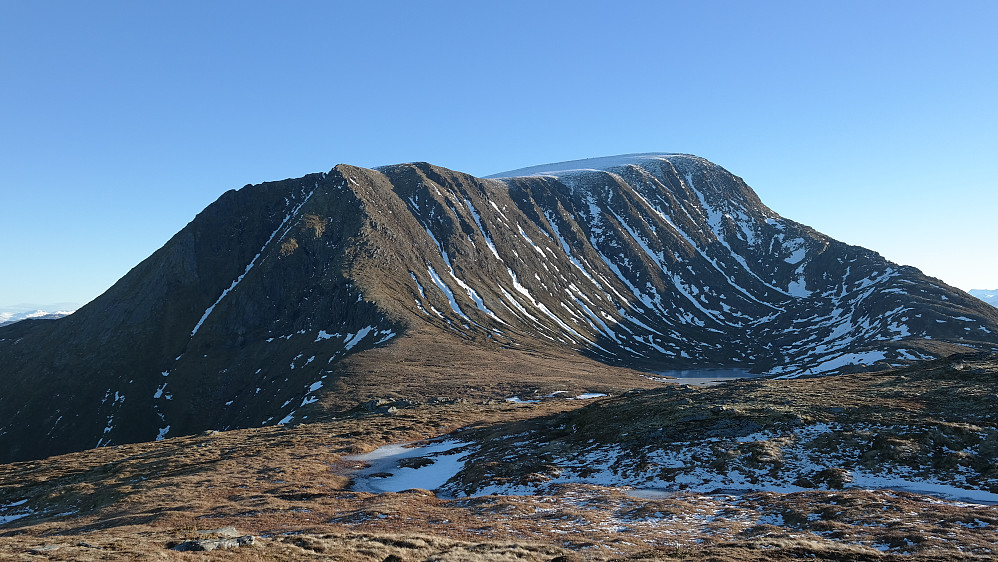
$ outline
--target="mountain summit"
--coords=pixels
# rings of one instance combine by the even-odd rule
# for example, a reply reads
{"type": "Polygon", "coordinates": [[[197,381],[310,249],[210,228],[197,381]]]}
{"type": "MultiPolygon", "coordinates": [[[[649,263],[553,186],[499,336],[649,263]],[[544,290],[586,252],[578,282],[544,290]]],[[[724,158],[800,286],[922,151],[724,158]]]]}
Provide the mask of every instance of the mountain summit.
{"type": "Polygon", "coordinates": [[[420,162],[367,169],[340,164],[327,173],[249,186],[225,194],[102,295],[67,318],[48,322],[23,322],[0,328],[0,448],[6,461],[34,458],[72,450],[229,428],[296,422],[328,412],[344,412],[388,391],[411,400],[454,399],[477,393],[495,398],[518,387],[560,383],[626,388],[649,382],[635,372],[730,366],[787,377],[844,370],[876,369],[970,349],[998,350],[998,310],[911,267],[895,265],[872,251],[839,242],[770,211],[741,179],[703,158],[680,154],[638,154],[530,167],[483,179],[420,162]]]}

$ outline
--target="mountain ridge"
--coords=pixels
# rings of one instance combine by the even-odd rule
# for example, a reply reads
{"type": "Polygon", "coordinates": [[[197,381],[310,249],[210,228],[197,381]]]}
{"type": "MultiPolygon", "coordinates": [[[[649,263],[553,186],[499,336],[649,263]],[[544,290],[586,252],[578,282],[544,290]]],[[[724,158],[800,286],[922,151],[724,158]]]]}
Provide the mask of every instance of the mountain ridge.
{"type": "Polygon", "coordinates": [[[518,387],[576,383],[583,390],[624,390],[644,380],[632,368],[650,371],[694,367],[738,367],[790,377],[847,369],[882,368],[970,349],[998,350],[998,313],[962,292],[862,248],[845,245],[769,210],[739,177],[693,155],[646,155],[616,157],[640,162],[559,175],[483,179],[421,162],[369,169],[340,164],[328,172],[229,190],[105,293],[69,317],[42,325],[13,325],[0,330],[0,380],[11,390],[0,398],[0,443],[11,461],[89,447],[156,439],[217,429],[297,422],[346,411],[387,392],[426,401],[436,392],[498,396],[518,387]],[[509,366],[483,382],[473,374],[490,364],[509,366]],[[573,366],[552,379],[548,374],[557,363],[573,366]]]}
{"type": "Polygon", "coordinates": [[[621,168],[631,165],[639,165],[642,161],[675,158],[683,158],[707,161],[693,154],[661,152],[647,152],[595,157],[557,162],[530,166],[484,176],[485,179],[499,179],[519,177],[544,176],[558,177],[597,171],[609,171],[616,168],[621,168]]]}

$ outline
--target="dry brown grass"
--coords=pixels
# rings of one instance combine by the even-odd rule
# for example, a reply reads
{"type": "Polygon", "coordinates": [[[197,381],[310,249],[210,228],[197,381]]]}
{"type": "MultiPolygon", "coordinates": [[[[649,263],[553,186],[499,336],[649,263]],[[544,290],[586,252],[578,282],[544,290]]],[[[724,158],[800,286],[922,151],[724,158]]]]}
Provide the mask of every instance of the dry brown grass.
{"type": "Polygon", "coordinates": [[[321,217],[315,214],[305,214],[302,218],[303,227],[306,229],[310,229],[314,234],[314,238],[320,238],[325,231],[330,219],[321,217]]]}
{"type": "MultiPolygon", "coordinates": [[[[492,426],[555,416],[584,404],[578,401],[549,400],[531,406],[491,400],[400,404],[394,414],[360,411],[347,417],[291,427],[231,431],[88,451],[36,461],[0,466],[0,506],[26,500],[34,514],[0,526],[0,559],[9,560],[387,560],[788,560],[801,558],[835,560],[993,560],[998,539],[998,507],[945,502],[899,491],[821,490],[788,494],[753,493],[736,496],[681,494],[655,499],[634,498],[627,490],[577,484],[554,487],[545,495],[445,499],[423,490],[373,494],[349,491],[351,463],[342,458],[386,444],[419,440],[475,425],[485,435],[492,426]],[[260,538],[254,546],[205,554],[174,552],[168,546],[202,536],[196,532],[228,526],[260,538]]],[[[814,380],[778,387],[741,382],[742,393],[764,396],[798,415],[824,416],[799,404],[803,398],[825,404],[846,385],[884,382],[883,376],[854,375],[843,379],[836,393],[814,380]]],[[[935,407],[933,402],[899,395],[892,405],[903,416],[915,416],[935,407]]],[[[935,384],[925,377],[902,373],[920,394],[957,392],[947,381],[935,384]]],[[[776,463],[779,455],[764,447],[755,452],[759,463],[776,463]]],[[[704,393],[714,401],[740,386],[704,393]]]]}
{"type": "Polygon", "coordinates": [[[439,332],[426,326],[415,325],[410,328],[405,337],[393,340],[391,344],[352,355],[343,361],[344,376],[337,382],[336,391],[321,397],[318,406],[331,411],[337,411],[374,398],[385,398],[422,402],[445,397],[476,401],[499,400],[515,395],[525,399],[546,395],[556,391],[599,392],[617,394],[636,388],[656,388],[664,385],[635,370],[607,365],[568,350],[546,347],[535,349],[507,348],[494,341],[475,341],[476,345],[468,345],[459,335],[439,332]]]}
{"type": "Polygon", "coordinates": [[[294,238],[290,238],[281,243],[280,254],[281,257],[285,257],[293,253],[299,246],[297,240],[294,238]]]}

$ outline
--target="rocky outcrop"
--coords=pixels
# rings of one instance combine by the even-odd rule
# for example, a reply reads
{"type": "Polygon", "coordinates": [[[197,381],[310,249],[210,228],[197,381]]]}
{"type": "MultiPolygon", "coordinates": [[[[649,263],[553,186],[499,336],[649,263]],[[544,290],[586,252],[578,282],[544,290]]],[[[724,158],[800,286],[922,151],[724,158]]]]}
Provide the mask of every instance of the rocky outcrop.
{"type": "Polygon", "coordinates": [[[219,529],[204,531],[198,531],[199,534],[212,535],[210,538],[200,538],[181,542],[170,547],[171,550],[185,552],[204,552],[222,549],[231,549],[246,546],[253,546],[256,542],[256,538],[252,535],[244,535],[240,533],[233,527],[227,527],[219,529]]]}

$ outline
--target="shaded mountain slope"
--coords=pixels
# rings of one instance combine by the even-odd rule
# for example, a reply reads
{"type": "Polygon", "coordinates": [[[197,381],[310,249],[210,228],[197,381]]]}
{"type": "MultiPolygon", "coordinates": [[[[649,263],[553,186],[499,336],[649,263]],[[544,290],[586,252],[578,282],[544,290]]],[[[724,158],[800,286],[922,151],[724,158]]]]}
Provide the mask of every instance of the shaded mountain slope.
{"type": "Polygon", "coordinates": [[[742,180],[706,160],[686,155],[634,155],[597,163],[600,168],[532,170],[537,175],[482,179],[423,163],[368,169],[339,165],[328,173],[230,190],[104,294],[69,317],[49,322],[23,322],[0,329],[0,449],[8,460],[34,458],[65,451],[227,428],[307,420],[325,411],[340,412],[386,392],[426,395],[490,391],[494,397],[520,385],[566,384],[575,372],[577,384],[629,388],[646,379],[612,366],[659,370],[700,366],[735,366],[789,376],[830,371],[866,363],[880,368],[969,348],[998,349],[998,312],[970,296],[862,248],[842,244],[768,210],[742,180]],[[475,365],[506,365],[484,384],[476,378],[475,365]],[[548,365],[573,365],[550,379],[548,365]]]}
{"type": "Polygon", "coordinates": [[[300,357],[300,346],[289,338],[308,330],[323,363],[353,347],[361,348],[392,335],[390,323],[385,322],[374,306],[359,299],[359,293],[341,272],[353,249],[347,242],[359,230],[360,216],[348,213],[335,223],[320,223],[304,209],[304,205],[356,206],[356,200],[340,179],[318,174],[295,180],[249,187],[223,195],[163,247],[131,271],[102,296],[65,319],[2,334],[5,394],[1,406],[5,420],[0,436],[11,458],[60,452],[75,444],[79,448],[153,439],[172,430],[195,431],[209,427],[259,425],[302,389],[287,373],[313,357],[300,357]],[[312,302],[308,310],[292,303],[312,302]],[[300,239],[297,253],[288,251],[300,239]],[[369,339],[360,343],[362,331],[369,339]]]}

